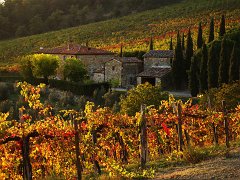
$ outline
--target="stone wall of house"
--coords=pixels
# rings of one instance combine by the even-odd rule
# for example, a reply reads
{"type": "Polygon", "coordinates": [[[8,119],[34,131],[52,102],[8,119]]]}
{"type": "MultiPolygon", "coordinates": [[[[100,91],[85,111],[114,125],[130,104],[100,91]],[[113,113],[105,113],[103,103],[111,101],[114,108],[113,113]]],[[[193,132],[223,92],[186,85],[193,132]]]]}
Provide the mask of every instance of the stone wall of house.
{"type": "Polygon", "coordinates": [[[78,54],[77,59],[80,59],[87,68],[88,72],[89,72],[90,76],[92,76],[94,71],[104,68],[104,63],[108,60],[112,59],[115,56],[113,55],[79,55],[78,54]]]}
{"type": "MultiPolygon", "coordinates": [[[[64,61],[65,59],[72,58],[76,58],[82,61],[86,68],[88,72],[90,79],[92,79],[96,78],[96,74],[94,78],[94,72],[100,69],[103,69],[104,67],[104,63],[108,60],[112,59],[115,56],[113,55],[76,55],[57,55],[64,61]]],[[[63,61],[62,63],[64,63],[63,61]]]]}
{"type": "Polygon", "coordinates": [[[117,84],[117,82],[119,86],[121,86],[122,76],[122,63],[119,61],[114,59],[110,61],[105,64],[105,81],[108,82],[113,82],[117,84]]]}
{"type": "Polygon", "coordinates": [[[134,86],[138,84],[137,81],[137,76],[136,78],[137,74],[138,74],[143,71],[143,63],[123,63],[122,80],[122,86],[125,87],[129,87],[134,86]]]}
{"type": "Polygon", "coordinates": [[[92,80],[99,83],[104,82],[104,73],[93,73],[93,77],[92,80]]]}
{"type": "Polygon", "coordinates": [[[170,58],[144,58],[144,68],[145,70],[151,68],[151,67],[164,66],[170,66],[170,58]]]}

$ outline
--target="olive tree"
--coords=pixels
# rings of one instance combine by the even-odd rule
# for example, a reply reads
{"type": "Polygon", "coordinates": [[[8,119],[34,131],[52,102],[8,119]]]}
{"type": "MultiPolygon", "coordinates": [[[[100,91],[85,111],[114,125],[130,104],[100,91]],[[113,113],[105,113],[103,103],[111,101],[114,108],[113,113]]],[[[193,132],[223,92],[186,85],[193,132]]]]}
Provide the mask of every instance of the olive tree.
{"type": "Polygon", "coordinates": [[[70,81],[77,82],[82,82],[85,78],[87,74],[87,72],[83,64],[80,60],[73,58],[69,59],[67,59],[64,64],[64,68],[63,72],[64,76],[64,79],[69,79],[70,81]]]}
{"type": "Polygon", "coordinates": [[[161,86],[152,86],[151,84],[147,83],[143,84],[141,84],[134,88],[128,91],[127,96],[122,96],[120,101],[121,111],[122,113],[126,113],[130,115],[135,115],[135,113],[140,111],[140,108],[141,104],[146,104],[147,106],[154,105],[156,106],[160,105],[162,99],[163,100],[169,99],[168,98],[168,93],[162,91],[160,87],[161,86]]]}
{"type": "Polygon", "coordinates": [[[34,54],[33,56],[32,63],[33,71],[33,75],[36,77],[43,77],[46,84],[48,84],[48,80],[49,76],[52,76],[56,74],[56,71],[59,65],[60,58],[57,56],[55,56],[47,54],[34,54]]]}

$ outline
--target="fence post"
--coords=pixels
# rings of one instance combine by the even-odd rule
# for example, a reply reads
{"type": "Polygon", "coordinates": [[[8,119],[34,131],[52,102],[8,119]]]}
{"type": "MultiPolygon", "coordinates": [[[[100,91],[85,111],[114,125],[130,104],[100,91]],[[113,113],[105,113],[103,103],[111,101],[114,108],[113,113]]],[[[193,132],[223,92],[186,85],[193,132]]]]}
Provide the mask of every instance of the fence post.
{"type": "Polygon", "coordinates": [[[23,144],[22,142],[22,149],[23,165],[23,179],[26,180],[32,180],[32,167],[30,162],[29,151],[29,137],[25,137],[23,134],[22,140],[23,144]]]}
{"type": "Polygon", "coordinates": [[[72,113],[71,115],[71,120],[72,120],[74,124],[75,136],[75,146],[76,150],[75,151],[76,157],[76,161],[77,175],[77,179],[80,180],[82,179],[82,175],[81,173],[82,169],[80,159],[80,150],[79,146],[80,142],[79,135],[78,123],[76,119],[74,119],[72,113]]]}
{"type": "Polygon", "coordinates": [[[226,103],[223,99],[222,104],[222,109],[224,118],[224,122],[225,134],[226,135],[225,139],[226,143],[226,147],[229,148],[230,147],[229,138],[229,124],[227,116],[226,103]]]}
{"type": "Polygon", "coordinates": [[[182,125],[182,107],[180,103],[177,104],[177,109],[178,123],[178,133],[179,145],[180,151],[183,151],[184,142],[183,140],[182,125]]]}
{"type": "MultiPolygon", "coordinates": [[[[213,141],[216,147],[218,144],[218,140],[217,127],[213,121],[212,125],[213,131],[213,141]]],[[[208,107],[211,111],[212,107],[211,100],[209,96],[208,97],[208,107]]]]}
{"type": "MultiPolygon", "coordinates": [[[[25,136],[25,131],[23,126],[22,146],[21,148],[22,152],[22,156],[23,160],[22,159],[23,165],[23,179],[26,180],[32,180],[32,168],[29,155],[29,137],[27,136],[25,136]]],[[[23,112],[22,110],[21,110],[19,110],[19,121],[22,125],[24,122],[23,118],[22,120],[23,112]]]]}
{"type": "Polygon", "coordinates": [[[146,105],[141,105],[141,116],[140,133],[140,146],[141,150],[140,148],[141,154],[140,152],[141,168],[143,169],[145,168],[147,160],[147,150],[148,152],[147,147],[147,127],[145,113],[146,109],[146,105]]]}
{"type": "MultiPolygon", "coordinates": [[[[93,162],[95,169],[99,175],[101,174],[101,170],[100,166],[98,162],[95,158],[94,155],[92,156],[93,162]]],[[[92,130],[92,140],[94,145],[96,145],[97,141],[97,136],[96,132],[97,134],[96,130],[92,130]]]]}

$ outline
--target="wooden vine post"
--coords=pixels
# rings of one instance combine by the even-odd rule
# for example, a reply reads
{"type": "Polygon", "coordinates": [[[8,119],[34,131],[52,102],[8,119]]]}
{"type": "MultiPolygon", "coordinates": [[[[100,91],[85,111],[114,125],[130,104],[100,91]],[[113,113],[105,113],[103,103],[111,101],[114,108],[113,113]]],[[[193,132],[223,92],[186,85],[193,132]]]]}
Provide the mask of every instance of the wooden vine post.
{"type": "Polygon", "coordinates": [[[78,121],[72,117],[74,116],[72,115],[71,114],[71,119],[74,123],[75,137],[75,146],[76,150],[75,148],[76,160],[77,175],[77,179],[80,180],[82,179],[82,168],[80,158],[80,150],[79,146],[80,142],[79,134],[78,121]]]}
{"type": "MultiPolygon", "coordinates": [[[[215,146],[218,146],[218,140],[217,127],[214,122],[212,122],[213,134],[213,141],[215,146]]],[[[208,95],[208,106],[211,111],[212,107],[212,106],[210,97],[208,95]]]]}
{"type": "Polygon", "coordinates": [[[147,147],[147,127],[145,113],[146,109],[146,105],[141,105],[141,115],[140,132],[140,152],[141,168],[143,169],[145,168],[147,160],[147,150],[148,152],[147,147]]]}
{"type": "Polygon", "coordinates": [[[182,107],[180,103],[177,104],[177,109],[178,123],[178,133],[179,145],[180,151],[183,151],[184,142],[183,139],[182,124],[182,107]]]}
{"type": "Polygon", "coordinates": [[[225,139],[226,147],[229,148],[230,147],[229,132],[229,124],[227,116],[226,103],[223,99],[222,104],[222,109],[224,118],[224,122],[225,134],[225,139]]]}
{"type": "MultiPolygon", "coordinates": [[[[101,174],[101,168],[98,162],[95,158],[94,155],[92,157],[95,170],[100,176],[101,174]]],[[[94,146],[97,144],[97,131],[96,130],[92,130],[91,134],[92,132],[92,139],[94,146]]]]}
{"type": "Polygon", "coordinates": [[[177,103],[177,107],[175,103],[174,102],[173,107],[173,112],[177,114],[178,120],[177,128],[178,136],[178,142],[179,150],[182,151],[183,151],[184,142],[183,139],[182,123],[182,107],[180,103],[177,103]]]}
{"type": "MultiPolygon", "coordinates": [[[[32,168],[29,155],[29,141],[30,137],[29,135],[25,136],[25,133],[23,128],[23,135],[21,140],[22,142],[22,148],[21,146],[22,151],[23,165],[22,163],[23,167],[23,179],[26,180],[32,180],[32,168]]],[[[23,113],[20,109],[19,114],[19,120],[22,125],[24,122],[24,120],[22,120],[23,113]]]]}

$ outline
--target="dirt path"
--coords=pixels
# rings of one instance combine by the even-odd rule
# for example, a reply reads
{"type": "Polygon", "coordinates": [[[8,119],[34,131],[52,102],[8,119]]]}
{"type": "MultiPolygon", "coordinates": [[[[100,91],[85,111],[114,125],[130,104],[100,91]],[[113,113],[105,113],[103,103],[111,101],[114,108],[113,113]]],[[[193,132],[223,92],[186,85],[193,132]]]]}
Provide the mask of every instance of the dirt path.
{"type": "Polygon", "coordinates": [[[240,154],[239,152],[235,152],[235,153],[231,155],[231,158],[219,157],[210,160],[204,161],[198,164],[181,167],[174,167],[163,169],[159,169],[158,173],[155,179],[157,180],[164,179],[196,179],[200,180],[205,179],[225,179],[240,180],[240,154]]]}

